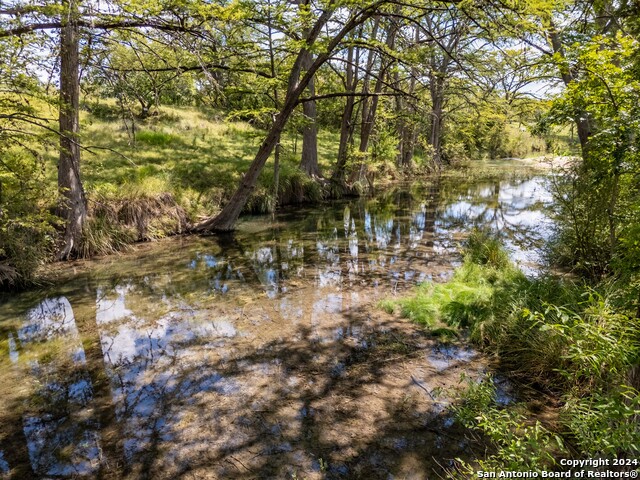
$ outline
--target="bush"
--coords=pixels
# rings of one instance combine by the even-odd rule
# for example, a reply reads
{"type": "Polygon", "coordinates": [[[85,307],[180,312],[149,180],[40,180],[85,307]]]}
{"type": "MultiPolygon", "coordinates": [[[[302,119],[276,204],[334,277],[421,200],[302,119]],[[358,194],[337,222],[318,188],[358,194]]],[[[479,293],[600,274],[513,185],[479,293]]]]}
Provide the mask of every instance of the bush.
{"type": "Polygon", "coordinates": [[[503,247],[499,239],[490,233],[485,231],[476,229],[470,234],[465,243],[464,250],[466,259],[473,264],[484,265],[497,269],[506,269],[510,266],[510,262],[508,254],[503,247]]]}
{"type": "MultiPolygon", "coordinates": [[[[285,160],[280,165],[278,185],[278,205],[294,205],[308,202],[312,203],[321,201],[325,195],[323,188],[317,181],[309,177],[290,160],[285,160]]],[[[248,213],[263,213],[272,212],[274,208],[273,196],[275,188],[273,170],[263,170],[256,188],[245,206],[244,211],[248,213]]]]}
{"type": "Polygon", "coordinates": [[[52,203],[51,192],[46,191],[46,183],[42,181],[43,174],[39,158],[27,154],[0,150],[1,159],[0,166],[0,288],[25,286],[33,281],[36,269],[52,256],[56,234],[54,226],[57,222],[57,218],[49,213],[48,206],[43,199],[47,199],[52,203]]]}
{"type": "Polygon", "coordinates": [[[557,464],[556,457],[566,456],[568,452],[561,437],[547,429],[538,421],[529,421],[523,412],[521,405],[515,405],[508,408],[501,408],[495,403],[496,389],[490,376],[481,383],[471,382],[462,394],[460,403],[453,407],[454,415],[465,427],[480,432],[490,445],[489,454],[483,458],[477,460],[477,466],[459,460],[459,474],[464,477],[477,477],[477,471],[498,472],[506,470],[517,471],[532,471],[551,470],[557,464]]]}
{"type": "MultiPolygon", "coordinates": [[[[446,284],[428,284],[418,287],[414,295],[396,302],[404,316],[431,327],[441,322],[451,327],[468,327],[472,341],[499,359],[500,368],[519,379],[560,398],[562,405],[560,420],[564,442],[537,423],[528,421],[518,405],[501,409],[492,404],[490,384],[472,385],[456,409],[457,416],[469,427],[480,431],[491,440],[495,452],[477,461],[482,470],[548,468],[568,440],[585,456],[628,456],[640,452],[640,395],[638,391],[640,355],[640,318],[622,312],[610,299],[612,291],[606,283],[596,288],[551,277],[527,278],[513,266],[495,238],[474,231],[467,243],[464,263],[446,284]]],[[[472,475],[473,469],[465,463],[459,473],[472,475]]],[[[391,305],[387,301],[383,305],[388,311],[391,305]]]]}

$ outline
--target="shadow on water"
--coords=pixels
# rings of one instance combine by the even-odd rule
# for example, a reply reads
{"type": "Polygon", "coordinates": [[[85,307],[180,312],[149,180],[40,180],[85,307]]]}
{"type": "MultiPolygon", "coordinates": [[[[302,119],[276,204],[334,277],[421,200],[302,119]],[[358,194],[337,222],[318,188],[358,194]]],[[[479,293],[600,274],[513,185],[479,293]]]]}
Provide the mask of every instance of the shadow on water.
{"type": "Polygon", "coordinates": [[[390,193],[369,201],[343,202],[312,209],[285,211],[272,223],[263,218],[244,219],[236,236],[178,239],[140,248],[136,253],[89,263],[79,274],[47,291],[33,291],[5,300],[0,315],[0,423],[0,475],[22,478],[89,476],[111,478],[391,478],[395,476],[426,478],[445,474],[455,458],[473,456],[476,446],[446,412],[447,399],[436,392],[459,385],[461,373],[479,379],[488,368],[483,358],[464,346],[440,346],[411,324],[386,315],[374,306],[378,300],[422,281],[446,277],[458,260],[455,245],[474,223],[497,229],[511,242],[516,256],[525,256],[536,239],[523,231],[544,219],[544,178],[475,183],[443,182],[390,193]]]}

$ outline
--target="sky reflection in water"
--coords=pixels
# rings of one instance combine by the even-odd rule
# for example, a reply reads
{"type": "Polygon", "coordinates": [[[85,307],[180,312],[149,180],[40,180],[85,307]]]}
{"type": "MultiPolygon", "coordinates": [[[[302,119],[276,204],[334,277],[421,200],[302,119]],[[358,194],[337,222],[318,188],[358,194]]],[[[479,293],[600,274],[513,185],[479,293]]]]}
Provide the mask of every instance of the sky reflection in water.
{"type": "MultiPolygon", "coordinates": [[[[252,441],[251,415],[283,395],[291,395],[292,415],[289,428],[300,428],[308,421],[303,400],[293,393],[302,388],[303,376],[296,373],[274,345],[307,338],[312,345],[330,349],[335,342],[350,342],[362,349],[368,348],[367,323],[348,323],[348,312],[363,303],[429,279],[445,278],[459,260],[455,251],[463,233],[478,225],[500,233],[515,260],[530,270],[539,257],[534,248],[550,234],[552,226],[544,211],[552,202],[544,177],[470,183],[445,181],[425,187],[389,193],[372,201],[342,202],[327,206],[286,211],[278,216],[275,227],[265,218],[244,219],[236,236],[226,239],[178,239],[145,249],[142,253],[96,263],[97,267],[59,287],[57,292],[43,291],[34,305],[34,292],[10,299],[2,309],[0,331],[7,347],[1,364],[4,382],[21,382],[20,392],[2,410],[4,442],[0,444],[0,473],[25,462],[36,475],[63,476],[95,474],[111,451],[124,452],[125,462],[146,469],[160,453],[179,470],[198,450],[231,449],[252,441]],[[118,434],[107,437],[103,431],[105,418],[112,418],[118,434]],[[192,419],[195,410],[218,428],[202,429],[203,419],[192,419]],[[344,324],[326,329],[327,319],[339,316],[344,324]],[[26,447],[15,449],[16,442],[24,442],[26,447]]],[[[280,425],[262,425],[257,431],[273,440],[268,448],[312,465],[318,461],[299,446],[284,441],[280,425]]],[[[438,372],[451,364],[451,352],[435,351],[426,358],[438,372]]],[[[344,364],[335,359],[330,365],[330,376],[341,376],[344,364]]],[[[464,361],[471,361],[473,354],[466,351],[464,361]]]]}

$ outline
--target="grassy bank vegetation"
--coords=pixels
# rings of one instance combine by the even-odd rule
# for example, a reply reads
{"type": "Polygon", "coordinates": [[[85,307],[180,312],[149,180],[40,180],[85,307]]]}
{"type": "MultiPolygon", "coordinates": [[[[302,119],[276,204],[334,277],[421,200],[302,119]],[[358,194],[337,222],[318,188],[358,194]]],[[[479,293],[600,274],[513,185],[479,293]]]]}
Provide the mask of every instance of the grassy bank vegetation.
{"type": "Polygon", "coordinates": [[[498,368],[520,383],[547,397],[549,405],[560,405],[557,420],[553,425],[540,423],[525,401],[502,407],[495,402],[495,388],[490,380],[471,385],[456,408],[458,420],[486,436],[491,446],[487,455],[477,459],[478,465],[463,465],[459,473],[470,475],[477,469],[492,471],[506,468],[524,470],[557,467],[556,458],[571,456],[588,458],[634,456],[640,451],[640,324],[631,295],[632,285],[611,280],[589,285],[582,281],[548,276],[530,279],[511,263],[499,241],[481,232],[474,232],[467,241],[464,262],[449,282],[442,284],[424,283],[412,296],[395,301],[385,301],[382,306],[389,310],[397,309],[403,316],[421,324],[435,332],[467,332],[472,342],[495,358],[498,368]]]}
{"type": "MultiPolygon", "coordinates": [[[[81,109],[82,176],[88,204],[88,216],[79,255],[88,257],[116,252],[137,241],[147,241],[186,232],[193,223],[218,211],[229,200],[263,139],[264,130],[247,122],[234,119],[217,110],[192,106],[163,106],[144,118],[121,111],[114,100],[98,98],[85,101],[81,109]]],[[[3,150],[0,178],[0,285],[20,286],[34,282],[36,269],[54,257],[65,224],[56,216],[58,137],[51,132],[37,137],[26,136],[21,143],[3,150]]],[[[258,184],[244,209],[245,214],[271,212],[276,206],[318,201],[346,193],[329,182],[311,178],[299,169],[302,141],[301,130],[294,125],[282,137],[277,199],[275,193],[273,159],[261,173],[258,184]]],[[[520,127],[502,122],[480,132],[466,130],[469,125],[448,131],[447,158],[466,175],[473,170],[471,157],[538,155],[546,142],[520,127]],[[486,145],[477,144],[477,135],[486,137],[486,145]]],[[[348,194],[361,194],[370,190],[369,180],[378,188],[402,178],[406,173],[398,168],[396,160],[397,141],[390,130],[382,126],[372,136],[372,155],[367,160],[368,176],[352,184],[348,194]]],[[[335,129],[323,128],[318,131],[318,154],[321,171],[329,178],[337,155],[339,134],[335,129]]],[[[412,176],[432,174],[428,148],[417,146],[412,176]]],[[[55,117],[54,106],[34,101],[33,108],[44,117],[55,117]]],[[[354,151],[350,163],[362,161],[354,151]]],[[[569,144],[555,142],[566,150],[569,144]]]]}
{"type": "MultiPolygon", "coordinates": [[[[135,124],[123,122],[114,102],[102,101],[86,105],[81,113],[83,154],[82,175],[87,198],[89,218],[85,226],[80,254],[85,257],[113,253],[134,242],[151,240],[185,232],[199,217],[215,213],[228,200],[253,157],[265,132],[242,121],[225,120],[214,111],[192,107],[163,107],[158,113],[143,120],[135,118],[135,124]]],[[[63,223],[56,215],[58,138],[52,134],[38,139],[26,138],[23,143],[2,152],[0,175],[0,285],[25,285],[34,281],[37,268],[54,257],[63,223]],[[37,142],[42,142],[46,148],[37,151],[37,142]]],[[[298,169],[301,136],[292,133],[283,138],[277,202],[281,205],[320,201],[326,194],[322,187],[298,169]]],[[[273,167],[264,171],[244,212],[264,213],[272,210],[275,204],[273,167]]],[[[329,130],[319,133],[318,153],[320,164],[327,167],[336,154],[337,136],[329,130]]],[[[43,104],[38,108],[43,116],[56,114],[43,104]]]]}

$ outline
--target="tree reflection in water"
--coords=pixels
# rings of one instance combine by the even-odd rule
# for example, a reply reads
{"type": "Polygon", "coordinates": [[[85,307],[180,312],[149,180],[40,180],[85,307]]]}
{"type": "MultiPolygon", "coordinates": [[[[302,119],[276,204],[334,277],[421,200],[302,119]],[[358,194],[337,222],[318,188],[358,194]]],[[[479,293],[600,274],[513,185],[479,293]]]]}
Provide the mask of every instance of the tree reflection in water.
{"type": "Polygon", "coordinates": [[[452,426],[439,405],[432,402],[412,381],[434,388],[456,380],[461,370],[480,374],[483,368],[472,353],[440,358],[441,352],[421,353],[429,341],[382,317],[374,307],[377,299],[425,280],[445,276],[456,260],[456,243],[472,226],[486,226],[502,233],[519,259],[527,258],[533,241],[547,233],[544,208],[549,202],[544,178],[472,183],[442,181],[365,200],[281,213],[272,224],[261,218],[244,220],[237,235],[226,237],[178,239],[140,249],[139,253],[96,263],[96,267],[58,286],[55,292],[34,292],[10,299],[1,313],[2,357],[0,365],[6,400],[1,412],[0,469],[18,478],[44,476],[169,477],[203,469],[220,478],[279,477],[300,471],[311,478],[321,475],[318,458],[329,463],[331,476],[386,475],[409,468],[427,472],[440,471],[433,452],[448,458],[463,455],[469,447],[462,434],[447,433],[452,426]],[[408,356],[413,360],[400,369],[391,359],[408,356]]]}

